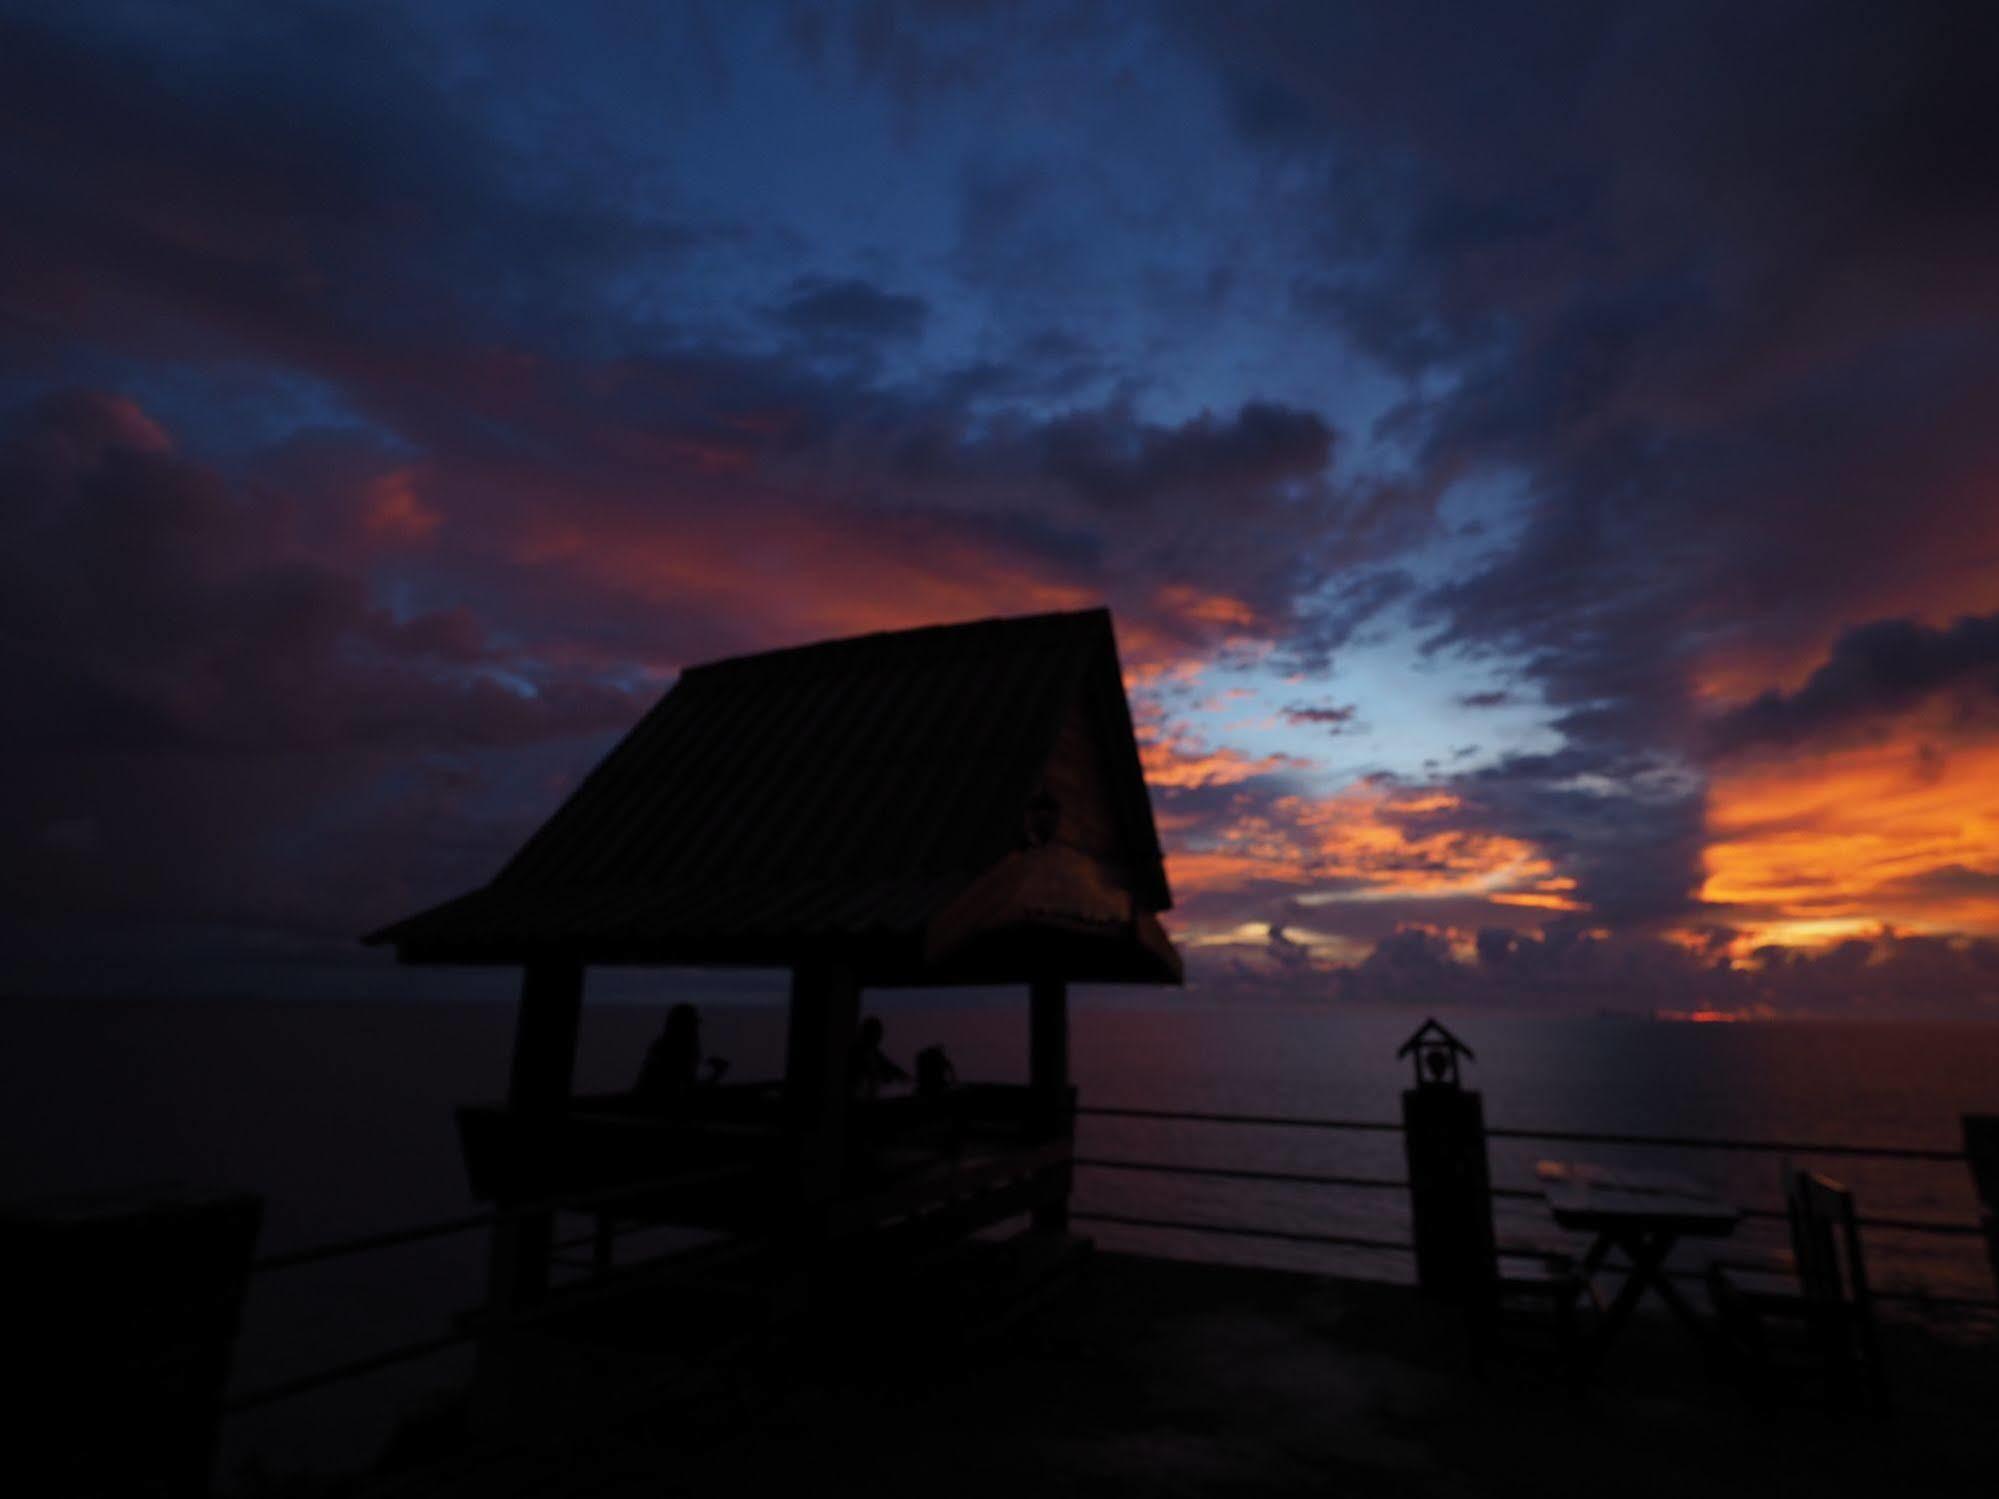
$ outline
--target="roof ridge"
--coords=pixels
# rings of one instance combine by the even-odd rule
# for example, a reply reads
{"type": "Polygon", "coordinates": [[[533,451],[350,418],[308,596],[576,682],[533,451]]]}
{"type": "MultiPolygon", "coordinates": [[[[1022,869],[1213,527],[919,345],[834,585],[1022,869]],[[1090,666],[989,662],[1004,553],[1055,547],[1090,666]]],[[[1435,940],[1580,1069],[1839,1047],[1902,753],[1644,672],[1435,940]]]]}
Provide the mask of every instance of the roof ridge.
{"type": "Polygon", "coordinates": [[[1100,621],[1109,628],[1112,612],[1106,604],[1082,609],[999,616],[891,630],[875,631],[719,658],[683,667],[679,676],[684,679],[714,672],[783,665],[814,655],[860,654],[863,650],[905,647],[954,635],[1024,633],[1037,627],[1045,629],[1061,623],[1085,624],[1100,621]]]}

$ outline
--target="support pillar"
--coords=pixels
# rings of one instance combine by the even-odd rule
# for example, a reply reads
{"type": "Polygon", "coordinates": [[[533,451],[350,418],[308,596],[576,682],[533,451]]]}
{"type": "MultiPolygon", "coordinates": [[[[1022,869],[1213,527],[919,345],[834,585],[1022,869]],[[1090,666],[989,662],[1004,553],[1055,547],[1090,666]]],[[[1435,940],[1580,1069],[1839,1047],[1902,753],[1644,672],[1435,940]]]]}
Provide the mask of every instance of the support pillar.
{"type": "MultiPolygon", "coordinates": [[[[584,977],[583,964],[568,958],[532,961],[524,970],[508,1093],[508,1110],[528,1199],[546,1197],[550,1189],[554,1127],[570,1100],[577,1044],[584,977]]],[[[502,1201],[502,1220],[495,1229],[489,1268],[489,1310],[501,1317],[547,1295],[555,1220],[552,1212],[515,1213],[502,1201]]]]}
{"type": "MultiPolygon", "coordinates": [[[[1074,1094],[1070,1082],[1067,984],[1060,978],[1037,979],[1030,985],[1030,1083],[1036,1134],[1045,1140],[1074,1139],[1074,1094]]],[[[1064,1167],[1059,1196],[1037,1207],[1033,1215],[1034,1228],[1058,1233],[1068,1231],[1070,1171],[1064,1167]]]]}
{"type": "Polygon", "coordinates": [[[497,1204],[498,1214],[489,1249],[486,1313],[490,1323],[478,1349],[472,1416],[477,1429],[497,1436],[506,1432],[524,1398],[522,1361],[510,1357],[510,1318],[519,1310],[545,1298],[548,1293],[555,1224],[552,1211],[519,1212],[519,1203],[548,1197],[552,1189],[554,1135],[571,1094],[584,976],[582,962],[564,958],[534,960],[524,968],[509,1081],[507,1126],[513,1142],[515,1180],[497,1204]]]}
{"type": "Polygon", "coordinates": [[[1965,1115],[1962,1121],[1967,1160],[1980,1201],[1981,1223],[1995,1286],[1999,1288],[1999,1115],[1965,1115]]]}
{"type": "Polygon", "coordinates": [[[787,1131],[793,1146],[799,1204],[809,1219],[839,1194],[845,1167],[850,1096],[849,1059],[859,1021],[861,989],[856,974],[842,964],[803,961],[793,969],[788,1021],[784,1099],[787,1131]]]}

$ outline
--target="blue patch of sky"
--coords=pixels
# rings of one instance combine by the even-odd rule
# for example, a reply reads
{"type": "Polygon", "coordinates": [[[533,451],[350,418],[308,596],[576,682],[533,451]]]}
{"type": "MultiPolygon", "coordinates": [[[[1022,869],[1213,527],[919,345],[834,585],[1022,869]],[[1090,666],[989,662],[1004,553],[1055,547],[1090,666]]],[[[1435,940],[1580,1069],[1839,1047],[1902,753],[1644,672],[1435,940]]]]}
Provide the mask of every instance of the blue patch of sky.
{"type": "MultiPolygon", "coordinates": [[[[1321,789],[1333,789],[1370,772],[1385,771],[1413,781],[1471,770],[1513,754],[1550,752],[1561,744],[1537,695],[1520,687],[1519,663],[1488,655],[1473,657],[1447,649],[1424,652],[1425,630],[1415,608],[1405,601],[1384,611],[1337,651],[1329,671],[1309,678],[1283,673],[1266,662],[1202,675],[1174,717],[1213,743],[1226,744],[1255,756],[1282,755],[1309,760],[1321,789]],[[1289,720],[1286,708],[1350,704],[1356,709],[1352,722],[1338,726],[1289,720]],[[1494,692],[1507,695],[1493,706],[1470,706],[1465,699],[1494,692]],[[1243,689],[1248,697],[1221,698],[1228,688],[1243,689]]],[[[1425,590],[1463,574],[1512,542],[1524,522],[1528,496],[1519,478],[1506,473],[1463,480],[1445,495],[1428,542],[1397,557],[1425,590]]]]}
{"type": "Polygon", "coordinates": [[[1305,678],[1263,664],[1205,671],[1172,717],[1212,744],[1226,745],[1255,757],[1282,755],[1310,762],[1310,779],[1322,790],[1334,790],[1365,775],[1385,771],[1412,781],[1473,769],[1510,754],[1553,750],[1560,740],[1546,725],[1546,710],[1531,698],[1486,708],[1467,708],[1464,697],[1504,687],[1504,677],[1487,664],[1422,654],[1419,635],[1405,608],[1397,607],[1364,636],[1340,651],[1330,672],[1305,678]],[[1335,733],[1330,725],[1288,720],[1285,709],[1353,705],[1355,716],[1335,733]],[[1247,696],[1225,696],[1233,688],[1247,696]]]}
{"type": "Polygon", "coordinates": [[[1449,583],[1485,565],[1515,546],[1526,524],[1533,500],[1525,479],[1513,470],[1497,470],[1469,475],[1452,484],[1439,500],[1436,525],[1428,544],[1402,561],[1423,588],[1449,583]]]}

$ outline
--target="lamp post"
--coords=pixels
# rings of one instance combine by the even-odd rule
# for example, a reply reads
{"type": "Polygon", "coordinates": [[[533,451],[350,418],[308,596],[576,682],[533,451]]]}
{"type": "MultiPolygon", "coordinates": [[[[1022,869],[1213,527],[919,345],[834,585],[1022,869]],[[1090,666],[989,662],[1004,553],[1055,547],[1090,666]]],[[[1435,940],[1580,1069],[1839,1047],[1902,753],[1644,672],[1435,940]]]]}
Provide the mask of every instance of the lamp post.
{"type": "Polygon", "coordinates": [[[1412,1223],[1418,1285],[1425,1294],[1460,1303],[1479,1293],[1489,1280],[1496,1257],[1489,1174],[1481,1095],[1462,1086],[1461,1058],[1476,1060],[1473,1050],[1433,1018],[1426,1020],[1397,1051],[1397,1058],[1411,1058],[1415,1084],[1402,1094],[1404,1142],[1411,1190],[1412,1223]]]}

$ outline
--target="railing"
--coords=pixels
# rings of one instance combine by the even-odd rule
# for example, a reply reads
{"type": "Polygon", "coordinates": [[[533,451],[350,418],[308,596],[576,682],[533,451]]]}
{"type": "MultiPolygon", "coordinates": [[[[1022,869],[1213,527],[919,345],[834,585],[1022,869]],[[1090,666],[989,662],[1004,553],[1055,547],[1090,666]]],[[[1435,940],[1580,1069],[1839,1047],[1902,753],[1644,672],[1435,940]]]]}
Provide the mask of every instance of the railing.
{"type": "MultiPolygon", "coordinates": [[[[606,1250],[611,1241],[658,1228],[650,1222],[621,1222],[603,1210],[695,1184],[707,1186],[752,1175],[754,1166],[688,1172],[638,1183],[511,1204],[504,1207],[262,1256],[250,1264],[255,1277],[495,1228],[537,1216],[587,1212],[599,1215],[593,1233],[554,1241],[549,1247],[549,1264],[574,1267],[571,1251],[591,1249],[588,1285],[566,1284],[560,1301],[497,1312],[488,1310],[467,1318],[451,1330],[234,1394],[223,1402],[223,1415],[232,1416],[476,1342],[498,1331],[528,1327],[571,1313],[587,1300],[621,1293],[641,1281],[650,1287],[669,1282],[675,1274],[688,1280],[713,1271],[719,1264],[753,1257],[777,1245],[777,1238],[721,1237],[622,1266],[609,1266],[606,1250]]],[[[960,1173],[952,1180],[960,1196],[967,1185],[988,1185],[1029,1168],[1044,1175],[1061,1164],[1043,1149],[960,1173]]]]}
{"type": "MultiPolygon", "coordinates": [[[[1842,1142],[1751,1139],[1544,1129],[1487,1128],[1487,1139],[1761,1154],[1780,1156],[1858,1158],[1938,1164],[1965,1164],[1965,1152],[1936,1148],[1863,1145],[1842,1142]]],[[[1334,1189],[1409,1191],[1407,1178],[1213,1165],[1080,1154],[1073,1163],[1079,1168],[1334,1189]]],[[[1413,1241],[1374,1236],[1075,1209],[1070,1214],[1074,1221],[1321,1246],[1415,1254],[1413,1241]]],[[[1111,1106],[1083,1106],[1077,1112],[1085,1116],[1178,1123],[1372,1133],[1401,1133],[1402,1124],[1392,1121],[1111,1106]]],[[[1985,1229],[1976,1222],[1864,1215],[1857,1220],[1861,1229],[1982,1240],[1985,1229]]],[[[1876,1300],[1999,1312],[1999,1300],[1910,1290],[1875,1290],[1876,1300]]],[[[1490,1189],[1495,1199],[1535,1201],[1543,1197],[1537,1189],[1497,1186],[1490,1189]]],[[[1752,1206],[1741,1210],[1744,1219],[1786,1222],[1786,1211],[1752,1206]]],[[[1539,1253],[1540,1246],[1503,1242],[1499,1251],[1506,1255],[1539,1253]]],[[[1668,1271],[1674,1279],[1700,1280],[1700,1271],[1668,1271]]]]}
{"type": "MultiPolygon", "coordinates": [[[[252,1274],[264,1275],[487,1229],[530,1215],[593,1211],[669,1189],[681,1178],[668,1178],[588,1193],[568,1195],[266,1255],[252,1262],[252,1274]]],[[[1488,1128],[1488,1139],[1956,1164],[1967,1161],[1962,1151],[1817,1141],[1760,1140],[1543,1129],[1488,1128]]],[[[477,1341],[494,1328],[482,1317],[442,1333],[237,1394],[225,1402],[224,1414],[238,1414],[477,1341]]],[[[1072,1162],[1079,1169],[1154,1174],[1334,1190],[1408,1191],[1405,1177],[1225,1166],[1080,1154],[1072,1162]]],[[[1074,1209],[1071,1220],[1145,1229],[1414,1255],[1410,1240],[1242,1223],[1187,1220],[1153,1215],[1074,1209]]],[[[1393,1121],[1084,1105],[1081,1116],[1209,1125],[1399,1134],[1403,1125],[1393,1121]]],[[[1863,1229],[1978,1240],[1984,1232],[1978,1223],[1865,1215],[1858,1220],[1863,1229]]],[[[1999,1312],[1999,1300],[1882,1289],[1876,1299],[1999,1312]]],[[[660,1271],[670,1255],[597,1276],[607,1295],[660,1271]]],[[[524,1309],[509,1316],[509,1326],[527,1326],[572,1308],[574,1300],[553,1307],[524,1309]]],[[[1542,1194],[1528,1187],[1493,1186],[1494,1199],[1538,1200],[1542,1194]]],[[[554,1244],[558,1253],[601,1244],[606,1229],[554,1244]]],[[[1781,1209],[1744,1208],[1745,1219],[1784,1221],[1781,1209]]],[[[1536,1253],[1539,1246],[1502,1243],[1501,1253],[1536,1253]]],[[[1698,1272],[1673,1272],[1676,1279],[1699,1279],[1698,1272]]],[[[614,1237],[640,1230],[612,1227],[614,1237]]]]}
{"type": "MultiPolygon", "coordinates": [[[[263,1256],[251,1262],[251,1275],[264,1275],[493,1228],[537,1215],[598,1210],[670,1189],[683,1178],[669,1177],[585,1193],[548,1198],[263,1256]]],[[[481,1316],[436,1336],[416,1340],[236,1394],[224,1401],[224,1416],[236,1415],[478,1341],[495,1330],[493,1320],[481,1316]]],[[[590,1235],[557,1242],[551,1249],[558,1253],[644,1230],[642,1225],[601,1229],[590,1235]]],[[[518,1309],[507,1316],[508,1327],[526,1327],[574,1308],[574,1299],[555,1307],[518,1309]]],[[[597,1276],[598,1281],[616,1279],[608,1289],[625,1289],[630,1282],[657,1270],[665,1257],[597,1276]]]]}

